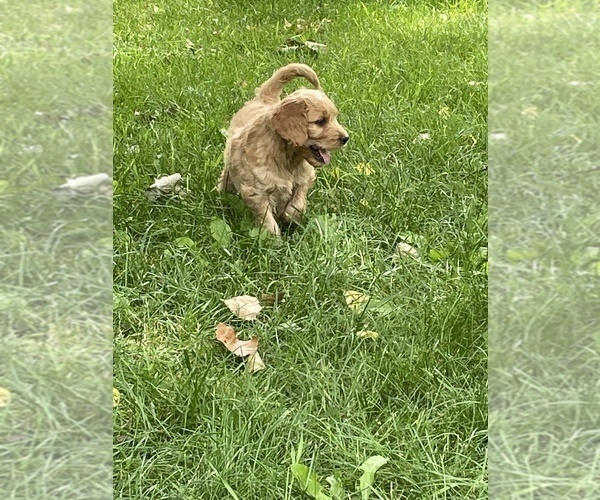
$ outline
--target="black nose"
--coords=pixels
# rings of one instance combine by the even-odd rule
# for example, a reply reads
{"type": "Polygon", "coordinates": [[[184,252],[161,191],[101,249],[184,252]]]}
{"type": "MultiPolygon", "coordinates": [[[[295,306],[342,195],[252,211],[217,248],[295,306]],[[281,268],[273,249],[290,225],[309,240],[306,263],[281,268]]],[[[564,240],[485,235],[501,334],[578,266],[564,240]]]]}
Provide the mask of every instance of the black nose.
{"type": "Polygon", "coordinates": [[[349,136],[341,136],[340,138],[340,142],[344,145],[349,141],[349,136]]]}

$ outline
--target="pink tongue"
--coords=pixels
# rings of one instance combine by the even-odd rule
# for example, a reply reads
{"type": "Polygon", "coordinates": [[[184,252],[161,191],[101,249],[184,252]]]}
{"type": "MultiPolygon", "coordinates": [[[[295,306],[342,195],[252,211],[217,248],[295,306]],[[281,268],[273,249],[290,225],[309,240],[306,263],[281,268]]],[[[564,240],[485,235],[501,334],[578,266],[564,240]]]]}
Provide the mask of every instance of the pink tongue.
{"type": "Polygon", "coordinates": [[[330,153],[327,150],[320,148],[319,151],[322,157],[325,164],[329,164],[331,157],[330,153]]]}

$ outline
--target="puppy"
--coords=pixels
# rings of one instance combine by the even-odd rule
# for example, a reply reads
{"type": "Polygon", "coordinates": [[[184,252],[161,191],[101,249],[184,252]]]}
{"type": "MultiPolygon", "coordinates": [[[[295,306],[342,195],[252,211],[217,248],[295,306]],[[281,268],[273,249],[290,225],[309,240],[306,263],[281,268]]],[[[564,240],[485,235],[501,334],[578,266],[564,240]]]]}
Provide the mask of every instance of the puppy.
{"type": "Polygon", "coordinates": [[[275,72],[272,77],[257,89],[255,98],[247,103],[233,116],[229,128],[224,156],[225,166],[217,186],[217,190],[238,193],[253,213],[257,227],[263,227],[275,236],[281,235],[277,219],[289,222],[300,220],[306,209],[308,191],[313,185],[316,177],[315,168],[331,162],[330,150],[341,148],[349,141],[348,133],[337,121],[338,111],[333,103],[320,88],[320,83],[315,71],[303,64],[290,64],[275,72]],[[280,95],[285,84],[298,77],[305,77],[316,89],[299,89],[280,101],[280,95]]]}

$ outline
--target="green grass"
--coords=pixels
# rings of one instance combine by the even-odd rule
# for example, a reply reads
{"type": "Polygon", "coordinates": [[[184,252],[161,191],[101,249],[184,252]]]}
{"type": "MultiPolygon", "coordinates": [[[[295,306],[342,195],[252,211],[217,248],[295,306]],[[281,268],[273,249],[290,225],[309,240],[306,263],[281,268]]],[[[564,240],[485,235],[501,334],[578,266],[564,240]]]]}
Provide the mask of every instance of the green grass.
{"type": "Polygon", "coordinates": [[[111,209],[106,200],[89,199],[78,202],[59,202],[50,193],[69,176],[111,171],[111,102],[110,13],[106,2],[92,3],[75,0],[68,5],[40,0],[32,2],[3,2],[0,23],[0,99],[2,103],[2,124],[0,128],[0,240],[0,386],[13,394],[9,404],[0,407],[0,490],[2,498],[100,499],[110,497],[111,444],[110,382],[111,374],[111,209]]]}
{"type": "Polygon", "coordinates": [[[491,11],[490,54],[490,129],[497,139],[490,142],[491,281],[490,304],[490,495],[499,498],[597,498],[600,492],[600,464],[597,447],[600,436],[598,381],[600,335],[597,330],[599,271],[599,190],[598,69],[600,62],[598,35],[600,22],[597,2],[547,2],[537,5],[503,2],[491,11]]]}
{"type": "Polygon", "coordinates": [[[487,494],[486,266],[484,249],[487,245],[486,17],[483,3],[317,2],[213,2],[158,1],[150,5],[124,0],[115,3],[115,181],[114,382],[122,397],[114,416],[114,485],[116,498],[289,499],[302,497],[289,469],[300,441],[304,451],[300,461],[312,467],[321,478],[335,474],[352,493],[361,475],[359,465],[372,454],[389,459],[377,473],[371,498],[485,498],[487,494]],[[331,166],[320,171],[303,226],[276,241],[253,237],[250,212],[213,191],[222,166],[223,133],[231,116],[275,69],[293,60],[311,64],[340,110],[340,122],[350,131],[350,146],[334,156],[331,166]],[[222,321],[234,326],[245,339],[256,334],[267,369],[252,376],[215,341],[215,325],[222,321]],[[251,323],[234,318],[221,300],[238,295],[276,292],[285,297],[251,323]],[[149,202],[143,193],[157,175],[181,172],[192,195],[183,202],[149,202]],[[327,44],[326,53],[281,53],[277,50],[292,36],[327,44]],[[347,289],[368,294],[379,306],[354,314],[344,302],[347,289]],[[211,236],[210,223],[217,218],[232,227],[232,239],[223,249],[211,236]],[[419,248],[420,259],[394,256],[395,244],[410,236],[419,248]],[[380,333],[376,340],[356,338],[355,332],[368,329],[380,333]]]}

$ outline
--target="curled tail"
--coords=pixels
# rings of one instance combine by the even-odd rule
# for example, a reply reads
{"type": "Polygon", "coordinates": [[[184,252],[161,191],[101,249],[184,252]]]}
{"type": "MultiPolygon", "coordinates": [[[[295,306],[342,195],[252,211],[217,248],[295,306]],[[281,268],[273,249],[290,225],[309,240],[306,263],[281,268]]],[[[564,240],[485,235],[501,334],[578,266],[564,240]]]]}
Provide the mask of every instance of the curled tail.
{"type": "Polygon", "coordinates": [[[320,88],[320,83],[317,75],[309,66],[302,64],[292,63],[276,71],[271,78],[270,78],[257,89],[256,94],[257,98],[266,102],[275,102],[279,100],[281,92],[285,84],[298,77],[303,77],[317,88],[320,88]]]}

